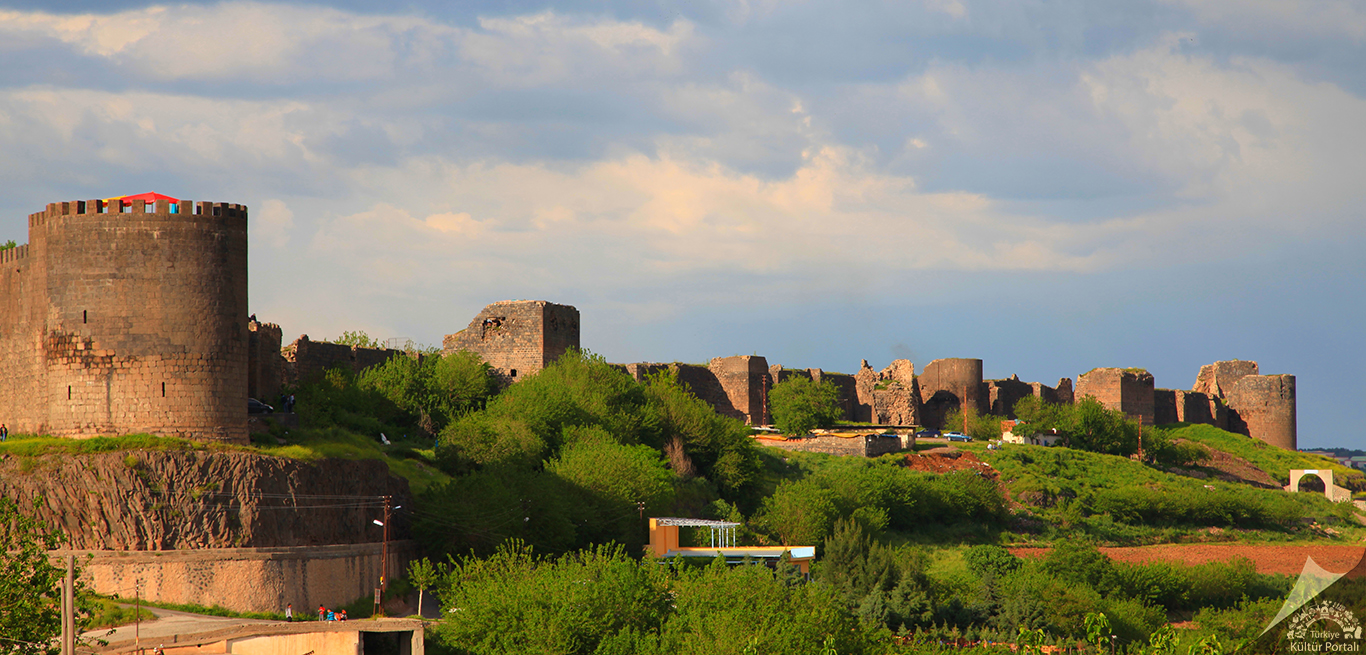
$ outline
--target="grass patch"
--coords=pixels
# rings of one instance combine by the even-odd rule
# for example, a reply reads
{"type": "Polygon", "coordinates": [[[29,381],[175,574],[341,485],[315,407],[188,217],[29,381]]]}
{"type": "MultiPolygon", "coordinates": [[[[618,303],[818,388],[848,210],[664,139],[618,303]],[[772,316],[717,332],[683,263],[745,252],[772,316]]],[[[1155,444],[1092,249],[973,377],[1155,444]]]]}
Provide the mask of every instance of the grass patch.
{"type": "Polygon", "coordinates": [[[0,453],[25,457],[36,457],[57,454],[77,455],[140,450],[173,451],[196,450],[225,450],[244,449],[244,447],[192,441],[183,439],[143,434],[75,439],[46,436],[26,435],[12,436],[0,445],[0,453]]]}
{"type": "MultiPolygon", "coordinates": [[[[235,611],[219,606],[207,607],[200,605],[190,605],[190,603],[173,603],[153,602],[153,600],[142,600],[142,606],[149,607],[157,607],[164,610],[183,611],[192,614],[204,614],[210,617],[249,618],[258,618],[265,621],[284,621],[284,609],[277,611],[235,611]]],[[[306,609],[302,611],[295,610],[294,621],[317,621],[317,614],[309,615],[306,609]]],[[[119,601],[127,604],[128,600],[124,599],[119,601]]]]}
{"type": "Polygon", "coordinates": [[[1289,469],[1330,469],[1334,471],[1335,482],[1342,486],[1346,478],[1362,479],[1362,473],[1341,465],[1327,457],[1283,449],[1269,445],[1259,440],[1226,431],[1205,424],[1175,424],[1171,426],[1170,436],[1175,439],[1182,439],[1199,443],[1246,460],[1261,469],[1284,485],[1289,483],[1289,469]]]}
{"type": "Polygon", "coordinates": [[[122,601],[104,598],[99,598],[91,609],[91,614],[86,629],[94,629],[111,628],[134,623],[138,621],[150,621],[156,619],[156,615],[145,608],[139,609],[121,606],[122,601]]]}
{"type": "MultiPolygon", "coordinates": [[[[283,436],[290,442],[285,445],[263,445],[253,446],[204,442],[142,434],[81,439],[26,435],[15,436],[0,444],[0,455],[14,455],[21,458],[21,470],[27,472],[41,468],[41,458],[57,455],[86,455],[111,452],[144,451],[181,451],[242,452],[305,461],[313,461],[329,458],[357,460],[375,459],[385,462],[393,474],[407,479],[413,492],[421,492],[431,485],[443,483],[451,478],[434,466],[434,453],[429,443],[421,443],[414,439],[395,439],[392,446],[384,446],[375,440],[341,428],[305,429],[294,429],[283,436]]],[[[141,459],[133,452],[128,452],[123,462],[132,469],[141,466],[141,459]]]]}
{"type": "Polygon", "coordinates": [[[1014,498],[1050,525],[1054,538],[1081,532],[1110,545],[1135,545],[1193,540],[1215,540],[1207,528],[1221,528],[1217,540],[1275,541],[1296,540],[1340,541],[1359,539],[1365,531],[1352,520],[1350,504],[1332,503],[1315,494],[1295,494],[1214,480],[1199,480],[1171,474],[1131,459],[1064,448],[1016,445],[999,450],[987,450],[982,444],[958,444],[994,466],[1014,498]]]}

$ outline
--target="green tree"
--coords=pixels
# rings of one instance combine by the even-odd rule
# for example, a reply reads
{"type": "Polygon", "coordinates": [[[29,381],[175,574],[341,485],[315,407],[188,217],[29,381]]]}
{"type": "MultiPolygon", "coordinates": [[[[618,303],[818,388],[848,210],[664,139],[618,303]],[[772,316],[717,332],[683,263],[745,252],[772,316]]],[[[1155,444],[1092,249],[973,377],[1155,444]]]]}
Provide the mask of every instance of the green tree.
{"type": "Polygon", "coordinates": [[[600,435],[566,446],[558,456],[545,464],[546,471],[570,484],[581,495],[584,510],[590,510],[587,520],[582,523],[580,538],[599,542],[614,540],[633,549],[643,546],[644,535],[640,514],[655,515],[672,503],[674,492],[671,473],[666,467],[658,451],[645,445],[626,445],[613,442],[598,430],[593,430],[600,435]]]}
{"type": "Polygon", "coordinates": [[[769,396],[771,411],[777,428],[784,433],[795,435],[807,434],[811,429],[831,427],[843,415],[838,404],[838,392],[834,385],[824,380],[817,382],[802,376],[796,376],[775,384],[769,396]]]}
{"type": "Polygon", "coordinates": [[[814,480],[788,481],[781,481],[774,493],[763,501],[756,522],[777,535],[784,545],[815,545],[821,543],[831,532],[833,524],[839,513],[836,504],[836,495],[828,488],[814,480]]]}
{"type": "Polygon", "coordinates": [[[444,572],[444,567],[439,564],[434,564],[425,557],[419,560],[410,561],[408,572],[409,581],[419,590],[419,597],[418,612],[421,613],[423,605],[425,591],[436,584],[444,572]]]}
{"type": "Polygon", "coordinates": [[[13,240],[9,240],[3,243],[0,243],[0,251],[11,249],[17,247],[17,243],[13,240]]]}
{"type": "Polygon", "coordinates": [[[22,515],[14,501],[0,497],[0,639],[0,652],[15,655],[56,655],[61,649],[54,641],[61,634],[61,581],[65,573],[50,562],[47,551],[57,548],[65,541],[65,536],[34,519],[22,515]]]}
{"type": "Polygon", "coordinates": [[[331,342],[340,345],[377,349],[385,347],[379,340],[370,337],[365,331],[344,331],[341,336],[331,340],[331,342]]]}
{"type": "Polygon", "coordinates": [[[1112,455],[1127,456],[1137,452],[1137,424],[1127,419],[1122,412],[1108,409],[1092,396],[1086,396],[1074,404],[1067,413],[1061,430],[1067,435],[1070,447],[1112,455]]]}
{"type": "MultiPolygon", "coordinates": [[[[739,420],[718,414],[711,405],[699,399],[668,372],[658,372],[648,377],[644,390],[649,406],[656,417],[664,444],[676,443],[681,447],[682,453],[701,475],[717,483],[723,493],[732,495],[752,485],[758,478],[760,468],[758,454],[748,428],[739,420]]],[[[686,468],[688,463],[680,462],[674,468],[686,468]]]]}
{"type": "Polygon", "coordinates": [[[489,366],[481,360],[477,354],[461,351],[445,355],[435,354],[419,358],[408,354],[396,355],[382,364],[362,371],[357,377],[357,383],[361,388],[376,391],[407,412],[429,433],[438,433],[454,420],[482,407],[496,391],[496,384],[489,366]]]}
{"type": "Polygon", "coordinates": [[[433,630],[441,641],[464,652],[480,655],[544,653],[591,655],[606,641],[619,652],[635,652],[622,648],[620,632],[658,633],[671,609],[666,568],[653,564],[640,564],[628,557],[621,546],[601,546],[551,559],[535,556],[530,548],[518,542],[506,543],[487,559],[468,557],[458,561],[440,585],[444,620],[433,630]]]}

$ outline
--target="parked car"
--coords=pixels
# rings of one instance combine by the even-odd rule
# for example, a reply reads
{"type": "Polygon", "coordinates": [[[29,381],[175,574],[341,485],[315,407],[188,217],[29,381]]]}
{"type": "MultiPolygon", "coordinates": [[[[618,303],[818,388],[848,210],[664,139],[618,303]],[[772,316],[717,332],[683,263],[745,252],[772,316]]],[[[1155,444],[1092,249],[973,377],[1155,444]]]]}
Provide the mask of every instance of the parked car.
{"type": "Polygon", "coordinates": [[[258,414],[273,413],[275,408],[254,398],[248,398],[248,414],[258,414]]]}
{"type": "Polygon", "coordinates": [[[919,438],[932,438],[941,436],[941,432],[936,429],[923,429],[915,433],[915,436],[919,438]]]}
{"type": "Polygon", "coordinates": [[[972,442],[972,437],[961,433],[953,432],[945,433],[945,437],[952,442],[972,442]]]}

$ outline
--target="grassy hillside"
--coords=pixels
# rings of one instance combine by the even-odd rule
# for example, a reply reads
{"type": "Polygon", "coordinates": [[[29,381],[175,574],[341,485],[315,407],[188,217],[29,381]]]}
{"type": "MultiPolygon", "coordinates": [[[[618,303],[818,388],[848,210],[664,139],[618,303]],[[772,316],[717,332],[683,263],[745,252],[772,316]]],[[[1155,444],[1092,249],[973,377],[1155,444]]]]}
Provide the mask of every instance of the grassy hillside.
{"type": "Polygon", "coordinates": [[[1355,509],[1351,504],[1332,503],[1318,494],[1294,494],[1215,480],[1203,480],[1172,474],[1127,458],[1063,448],[1011,445],[999,450],[988,450],[983,444],[969,444],[964,447],[991,464],[1000,474],[1002,483],[1024,512],[1049,526],[1031,536],[1051,538],[1070,533],[1084,533],[1108,543],[1136,544],[1191,540],[1231,539],[1276,540],[1333,538],[1345,541],[1362,539],[1366,532],[1352,516],[1355,509]]]}
{"type": "Polygon", "coordinates": [[[307,461],[329,458],[358,460],[373,459],[386,462],[393,474],[407,479],[414,492],[419,492],[432,485],[449,481],[450,477],[431,464],[433,453],[430,448],[422,449],[414,442],[398,440],[391,446],[383,446],[376,440],[339,428],[293,429],[285,436],[286,445],[275,445],[273,437],[260,440],[272,445],[241,445],[210,443],[150,435],[134,435],[77,439],[43,436],[17,435],[0,444],[0,455],[34,458],[57,454],[75,455],[138,450],[177,451],[241,452],[307,461]]]}
{"type": "Polygon", "coordinates": [[[1281,449],[1249,437],[1229,432],[1205,424],[1175,424],[1169,433],[1172,438],[1196,442],[1246,460],[1264,471],[1283,485],[1288,483],[1288,472],[1292,469],[1332,469],[1336,479],[1363,479],[1362,472],[1339,465],[1336,461],[1323,456],[1281,449]]]}

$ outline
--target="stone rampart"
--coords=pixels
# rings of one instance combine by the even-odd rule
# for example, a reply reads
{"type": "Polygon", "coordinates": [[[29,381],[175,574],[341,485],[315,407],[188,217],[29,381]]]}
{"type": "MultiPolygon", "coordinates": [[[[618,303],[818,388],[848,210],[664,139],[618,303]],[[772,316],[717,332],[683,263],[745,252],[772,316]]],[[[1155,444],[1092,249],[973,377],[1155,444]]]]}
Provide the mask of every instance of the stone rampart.
{"type": "Polygon", "coordinates": [[[916,380],[914,365],[908,360],[898,359],[882,370],[875,372],[865,359],[861,362],[860,369],[854,377],[856,399],[854,405],[854,413],[848,420],[886,425],[918,425],[920,420],[920,407],[919,388],[916,380]]]}
{"type": "Polygon", "coordinates": [[[282,331],[279,325],[254,321],[249,321],[248,326],[249,341],[248,348],[248,396],[269,402],[279,396],[284,377],[284,360],[281,353],[282,331]]]}
{"type": "Polygon", "coordinates": [[[1212,364],[1202,366],[1198,374],[1197,379],[1192,391],[1206,394],[1212,397],[1224,397],[1230,394],[1235,384],[1243,377],[1249,375],[1259,375],[1258,363],[1254,361],[1240,360],[1228,360],[1218,361],[1212,364]]]}
{"type": "Polygon", "coordinates": [[[979,413],[987,411],[987,398],[982,382],[982,359],[949,358],[931,361],[918,378],[921,399],[921,421],[928,427],[943,428],[946,415],[956,409],[968,409],[979,413]]]}
{"type": "MultiPolygon", "coordinates": [[[[1014,418],[1014,405],[1021,399],[1036,394],[1036,386],[1020,381],[1017,376],[1008,379],[988,380],[984,382],[987,392],[987,398],[990,414],[1014,418]]],[[[1037,387],[1039,395],[1043,395],[1043,390],[1048,388],[1040,384],[1037,387]]]]}
{"type": "Polygon", "coordinates": [[[1238,379],[1228,396],[1229,418],[1229,429],[1255,438],[1274,446],[1293,451],[1297,449],[1296,378],[1292,375],[1247,375],[1238,379]]]}
{"type": "Polygon", "coordinates": [[[579,348],[580,319],[578,310],[571,306],[539,301],[498,301],[485,307],[471,322],[465,330],[444,337],[443,352],[467,351],[479,354],[505,382],[514,382],[519,378],[537,372],[572,348],[579,348]]]}
{"type": "Polygon", "coordinates": [[[0,308],[7,320],[0,322],[0,412],[12,431],[81,437],[109,434],[149,433],[198,439],[246,443],[247,353],[247,209],[238,204],[89,200],[49,204],[45,210],[29,216],[29,244],[4,252],[0,283],[0,308]]]}
{"type": "Polygon", "coordinates": [[[856,421],[857,391],[857,383],[853,375],[824,371],[818,368],[808,369],[814,381],[819,382],[824,381],[834,385],[837,391],[837,401],[843,411],[845,420],[856,421]]]}
{"type": "Polygon", "coordinates": [[[284,383],[295,386],[320,380],[329,369],[339,368],[355,373],[387,361],[394,356],[406,355],[405,351],[390,349],[375,349],[324,342],[312,341],[307,335],[303,335],[281,351],[284,383]]]}
{"type": "Polygon", "coordinates": [[[1107,408],[1120,411],[1132,418],[1139,419],[1146,425],[1152,425],[1154,420],[1154,380],[1152,375],[1143,369],[1098,368],[1078,376],[1075,394],[1077,398],[1093,397],[1107,408]]]}
{"type": "Polygon", "coordinates": [[[770,423],[767,404],[767,394],[770,387],[767,360],[761,356],[734,356],[710,359],[708,368],[723,390],[734,411],[731,415],[742,420],[751,425],[766,425],[770,423]]]}
{"type": "MultiPolygon", "coordinates": [[[[136,587],[143,599],[158,602],[222,607],[239,612],[281,612],[290,602],[301,616],[321,604],[332,608],[371,596],[379,583],[384,548],[381,543],[272,548],[213,548],[179,551],[147,551],[62,550],[49,552],[55,558],[74,553],[82,568],[81,578],[97,592],[132,599],[136,587]]],[[[389,544],[387,575],[391,581],[403,575],[416,550],[412,541],[394,541],[389,544]]]]}
{"type": "Polygon", "coordinates": [[[637,363],[618,366],[637,381],[642,381],[650,374],[667,371],[695,396],[711,405],[719,414],[740,420],[752,425],[762,425],[770,423],[767,405],[767,394],[771,387],[769,367],[763,357],[753,356],[713,358],[707,366],[679,363],[666,364],[650,363],[637,363]]]}

